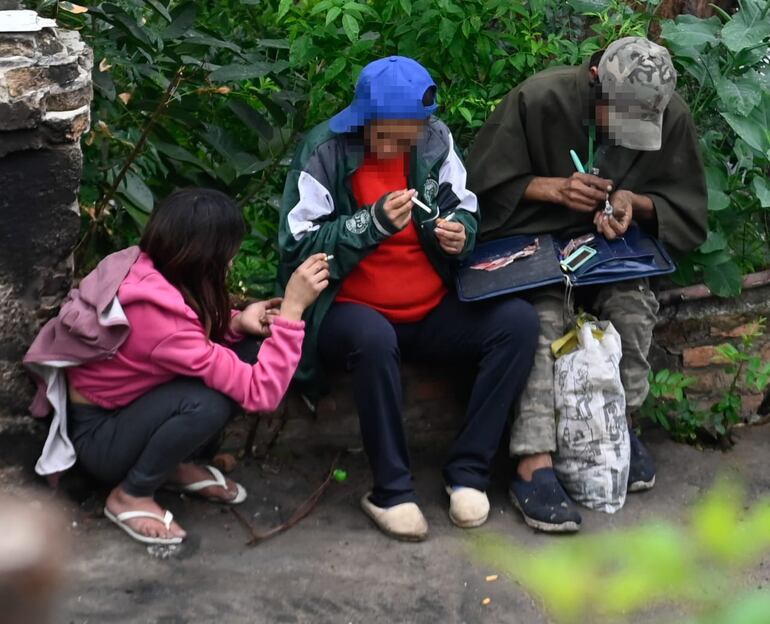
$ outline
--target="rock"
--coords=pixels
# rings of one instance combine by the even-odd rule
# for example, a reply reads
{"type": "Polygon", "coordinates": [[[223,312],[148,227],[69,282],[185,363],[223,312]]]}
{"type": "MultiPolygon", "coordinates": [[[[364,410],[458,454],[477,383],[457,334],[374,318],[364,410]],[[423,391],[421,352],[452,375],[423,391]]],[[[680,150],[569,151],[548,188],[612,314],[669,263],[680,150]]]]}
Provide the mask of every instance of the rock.
{"type": "MultiPolygon", "coordinates": [[[[6,414],[24,414],[34,387],[20,364],[21,358],[40,327],[56,310],[72,284],[72,252],[78,240],[80,223],[78,197],[83,160],[78,140],[90,125],[92,53],[76,32],[45,28],[38,32],[0,34],[0,198],[0,407],[6,414]]],[[[0,2],[0,9],[14,8],[12,3],[0,2]]]]}

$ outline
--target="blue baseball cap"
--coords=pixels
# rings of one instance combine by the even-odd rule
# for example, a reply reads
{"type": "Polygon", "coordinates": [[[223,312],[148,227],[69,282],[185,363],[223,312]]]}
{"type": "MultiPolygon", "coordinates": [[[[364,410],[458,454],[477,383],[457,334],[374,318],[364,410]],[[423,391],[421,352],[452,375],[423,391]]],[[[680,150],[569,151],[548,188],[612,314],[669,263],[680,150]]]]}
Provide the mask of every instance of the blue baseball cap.
{"type": "Polygon", "coordinates": [[[329,128],[336,133],[351,132],[375,119],[426,119],[438,108],[434,100],[427,106],[423,101],[427,90],[436,86],[428,71],[420,64],[411,58],[400,56],[391,56],[374,61],[363,68],[356,84],[353,102],[329,120],[329,128]]]}

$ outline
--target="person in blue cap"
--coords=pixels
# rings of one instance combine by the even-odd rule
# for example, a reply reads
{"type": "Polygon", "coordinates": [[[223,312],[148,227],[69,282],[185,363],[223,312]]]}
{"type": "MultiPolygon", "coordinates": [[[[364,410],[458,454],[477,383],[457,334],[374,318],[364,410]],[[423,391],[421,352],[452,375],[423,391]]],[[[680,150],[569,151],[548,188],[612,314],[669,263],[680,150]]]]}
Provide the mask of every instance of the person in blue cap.
{"type": "Polygon", "coordinates": [[[281,207],[279,279],[284,285],[294,268],[315,252],[329,254],[330,285],[305,316],[306,330],[302,361],[296,379],[307,397],[316,398],[324,387],[322,371],[328,367],[351,370],[363,442],[373,474],[373,487],[361,500],[362,508],[381,530],[395,538],[418,541],[428,536],[428,525],[418,506],[402,422],[402,389],[399,366],[402,359],[451,367],[474,377],[464,423],[452,446],[443,469],[451,520],[460,527],[480,526],[490,513],[486,492],[492,458],[497,449],[511,405],[524,386],[531,366],[540,326],[531,306],[518,299],[470,304],[459,301],[452,285],[453,268],[473,249],[479,218],[476,196],[466,188],[466,172],[447,127],[435,117],[437,87],[427,70],[411,58],[392,56],[372,62],[360,74],[351,105],[310,131],[299,147],[288,174],[281,207]]]}

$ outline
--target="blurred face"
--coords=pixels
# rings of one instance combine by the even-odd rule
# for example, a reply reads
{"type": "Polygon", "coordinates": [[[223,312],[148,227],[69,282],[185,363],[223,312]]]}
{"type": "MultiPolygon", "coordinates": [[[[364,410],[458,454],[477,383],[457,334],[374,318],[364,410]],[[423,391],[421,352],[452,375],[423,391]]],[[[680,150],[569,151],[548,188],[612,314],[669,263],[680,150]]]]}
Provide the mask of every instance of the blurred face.
{"type": "Polygon", "coordinates": [[[364,137],[367,149],[379,159],[389,159],[408,152],[418,141],[421,137],[425,127],[425,120],[377,120],[370,123],[364,128],[364,137]]]}

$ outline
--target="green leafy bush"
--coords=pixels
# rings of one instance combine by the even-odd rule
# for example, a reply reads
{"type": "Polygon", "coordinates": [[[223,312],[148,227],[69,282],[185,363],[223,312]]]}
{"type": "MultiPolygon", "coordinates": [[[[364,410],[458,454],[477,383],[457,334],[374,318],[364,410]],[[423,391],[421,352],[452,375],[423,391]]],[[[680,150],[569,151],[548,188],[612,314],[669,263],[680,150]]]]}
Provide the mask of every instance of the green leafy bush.
{"type": "Polygon", "coordinates": [[[84,233],[77,253],[81,272],[111,250],[135,242],[156,201],[177,187],[196,185],[218,188],[239,199],[253,231],[244,244],[233,277],[233,286],[256,295],[273,289],[276,258],[274,247],[277,213],[271,198],[280,192],[284,170],[281,162],[296,137],[297,102],[304,97],[304,83],[289,69],[287,41],[269,37],[271,30],[251,28],[252,8],[236,0],[215,3],[122,0],[83,7],[69,3],[44,3],[39,9],[52,11],[63,25],[80,30],[85,40],[94,48],[95,60],[92,130],[84,139],[84,166],[81,200],[84,233]]]}
{"type": "Polygon", "coordinates": [[[308,100],[307,123],[313,125],[327,118],[349,103],[357,74],[365,64],[378,57],[397,54],[415,58],[428,68],[439,86],[440,115],[453,131],[460,146],[467,149],[478,129],[507,92],[529,76],[553,64],[581,62],[583,58],[623,35],[645,35],[657,0],[645,3],[646,11],[635,10],[620,0],[573,1],[563,5],[542,1],[510,2],[506,0],[301,0],[280,0],[275,6],[275,17],[284,28],[291,44],[290,63],[313,87],[308,100]]]}
{"type": "Polygon", "coordinates": [[[707,240],[696,253],[680,260],[677,279],[681,283],[690,283],[700,276],[715,294],[732,297],[741,291],[741,274],[767,267],[770,258],[768,244],[770,225],[767,218],[770,207],[770,133],[770,69],[767,62],[770,43],[770,2],[766,0],[742,0],[739,11],[731,16],[724,13],[704,20],[685,15],[662,25],[662,38],[674,54],[674,59],[680,71],[679,89],[689,103],[700,135],[706,168],[709,196],[710,232],[707,240]]]}
{"type": "Polygon", "coordinates": [[[358,0],[282,0],[277,4],[275,17],[284,28],[291,44],[290,63],[312,86],[308,100],[307,123],[312,125],[327,118],[349,103],[356,77],[362,67],[375,58],[393,54],[414,57],[427,67],[439,85],[440,114],[457,135],[459,144],[466,146],[500,99],[513,85],[552,62],[563,58],[566,51],[561,38],[547,28],[545,13],[536,2],[510,2],[506,0],[373,0],[369,2],[358,0]]]}
{"type": "MultiPolygon", "coordinates": [[[[58,18],[63,26],[79,29],[95,51],[93,130],[85,138],[85,165],[82,190],[84,233],[78,256],[80,270],[87,270],[99,256],[135,240],[155,201],[176,187],[197,184],[221,188],[240,200],[253,231],[235,262],[232,287],[254,296],[270,291],[275,270],[276,200],[282,189],[286,164],[300,133],[347,105],[360,67],[381,55],[401,54],[415,57],[428,67],[439,84],[440,115],[451,127],[461,148],[467,148],[475,133],[505,93],[528,76],[554,63],[576,63],[620,36],[647,34],[660,0],[571,0],[567,2],[484,0],[220,0],[214,3],[171,0],[116,0],[87,7],[51,0],[32,1],[28,4],[58,18]]],[[[770,72],[763,57],[770,39],[770,0],[744,0],[738,13],[702,20],[687,15],[662,24],[662,36],[681,72],[680,90],[690,104],[700,132],[708,174],[711,233],[699,251],[679,260],[678,283],[704,280],[718,296],[739,293],[741,274],[769,265],[767,211],[770,207],[770,134],[770,72]]]]}

